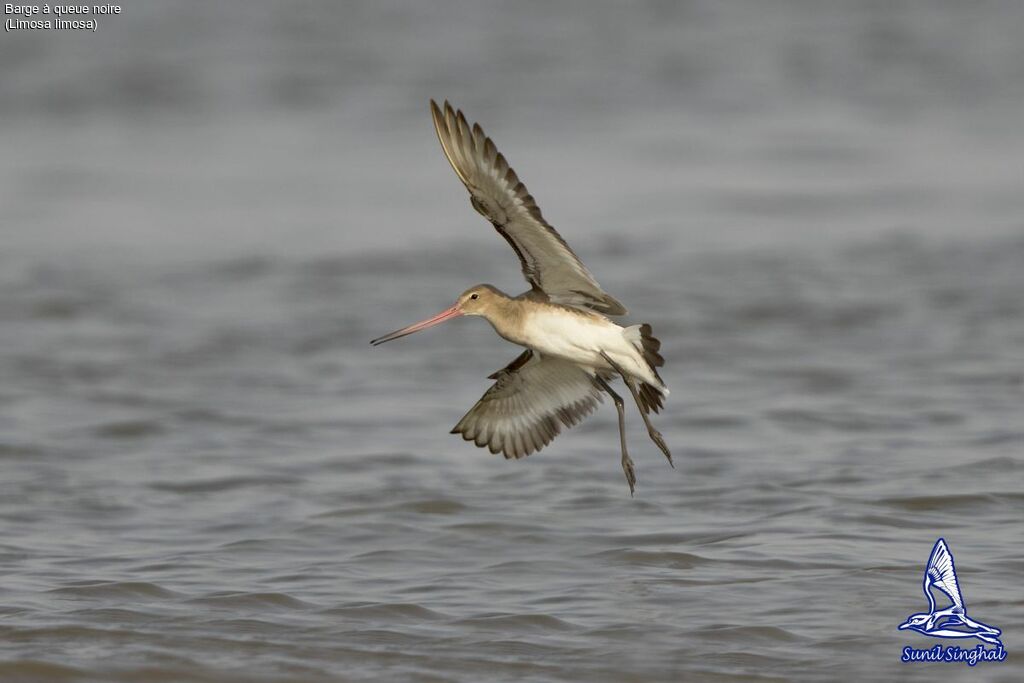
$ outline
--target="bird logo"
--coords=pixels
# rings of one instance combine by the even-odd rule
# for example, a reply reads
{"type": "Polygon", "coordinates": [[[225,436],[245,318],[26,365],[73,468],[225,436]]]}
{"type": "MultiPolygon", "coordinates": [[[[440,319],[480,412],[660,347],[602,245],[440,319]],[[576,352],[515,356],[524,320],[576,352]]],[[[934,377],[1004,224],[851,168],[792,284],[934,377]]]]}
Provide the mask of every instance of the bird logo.
{"type": "Polygon", "coordinates": [[[953,557],[944,538],[939,538],[933,548],[926,566],[923,582],[923,589],[929,604],[929,611],[910,615],[897,629],[902,630],[913,630],[925,635],[938,638],[976,638],[987,643],[1001,646],[1001,629],[986,624],[968,617],[966,608],[960,588],[953,557]],[[950,605],[939,610],[934,589],[938,590],[940,599],[943,594],[950,600],[950,605]]]}

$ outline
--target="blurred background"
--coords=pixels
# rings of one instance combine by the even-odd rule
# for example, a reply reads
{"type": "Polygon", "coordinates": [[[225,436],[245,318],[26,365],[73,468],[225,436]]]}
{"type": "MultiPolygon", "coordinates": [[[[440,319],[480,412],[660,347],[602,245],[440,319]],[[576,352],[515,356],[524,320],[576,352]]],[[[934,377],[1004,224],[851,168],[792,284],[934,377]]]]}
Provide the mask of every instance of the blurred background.
{"type": "Polygon", "coordinates": [[[804,680],[935,676],[930,667],[899,664],[902,647],[936,644],[895,630],[908,614],[925,610],[919,577],[937,536],[949,541],[973,617],[1003,628],[1010,660],[969,670],[979,680],[1019,680],[1024,620],[1019,592],[1024,430],[1024,4],[1017,2],[390,2],[134,2],[90,32],[6,32],[0,44],[0,677],[6,680],[312,681],[317,680],[804,680]],[[484,280],[512,293],[525,289],[514,255],[475,212],[440,151],[428,113],[428,99],[450,100],[493,137],[545,213],[605,287],[663,339],[672,398],[657,423],[677,456],[671,472],[631,412],[627,417],[640,488],[628,498],[610,405],[530,459],[508,463],[447,433],[489,384],[484,378],[518,353],[479,321],[463,321],[374,350],[367,340],[445,308],[467,286],[484,280]]]}

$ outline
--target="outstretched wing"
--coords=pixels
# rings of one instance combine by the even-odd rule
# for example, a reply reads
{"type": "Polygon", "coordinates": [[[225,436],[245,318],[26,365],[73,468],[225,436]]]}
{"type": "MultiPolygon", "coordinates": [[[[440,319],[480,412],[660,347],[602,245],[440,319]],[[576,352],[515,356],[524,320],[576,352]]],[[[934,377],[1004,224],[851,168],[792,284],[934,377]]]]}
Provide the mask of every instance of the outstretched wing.
{"type": "Polygon", "coordinates": [[[506,458],[521,458],[539,450],[552,441],[561,430],[561,426],[571,427],[594,410],[602,399],[602,394],[593,376],[573,363],[550,357],[540,357],[528,349],[505,368],[491,375],[496,381],[451,431],[481,447],[487,446],[492,453],[503,453],[506,458]]]}
{"type": "MultiPolygon", "coordinates": [[[[964,605],[955,570],[953,558],[944,539],[940,538],[935,544],[926,567],[925,580],[925,591],[929,598],[930,602],[934,602],[928,589],[929,585],[936,587],[950,598],[954,606],[963,611],[964,605]]],[[[934,603],[931,608],[934,612],[934,603]]]]}
{"type": "Polygon", "coordinates": [[[533,289],[544,294],[552,302],[587,308],[609,315],[622,315],[627,312],[621,303],[603,291],[591,274],[556,231],[544,219],[534,199],[490,139],[477,123],[470,127],[461,111],[456,111],[446,100],[443,110],[431,99],[431,109],[436,130],[443,149],[454,170],[470,192],[472,206],[491,222],[517,253],[525,277],[533,289]]]}

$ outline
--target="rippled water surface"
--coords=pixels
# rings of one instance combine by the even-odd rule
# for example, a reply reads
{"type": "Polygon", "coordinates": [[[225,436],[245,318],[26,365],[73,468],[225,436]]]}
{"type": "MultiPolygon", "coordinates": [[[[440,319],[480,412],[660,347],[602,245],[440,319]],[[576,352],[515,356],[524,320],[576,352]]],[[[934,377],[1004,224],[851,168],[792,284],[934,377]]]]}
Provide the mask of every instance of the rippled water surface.
{"type": "Polygon", "coordinates": [[[12,36],[0,44],[9,78],[0,83],[9,137],[0,182],[0,681],[728,681],[954,679],[1013,681],[1024,675],[1024,552],[1024,264],[1019,7],[995,4],[898,10],[848,3],[843,10],[793,2],[766,17],[757,3],[650,4],[631,12],[588,4],[557,10],[452,3],[418,15],[389,4],[283,8],[251,2],[197,25],[156,30],[181,16],[144,2],[103,25],[106,42],[12,36]],[[425,104],[429,96],[452,99],[488,128],[541,205],[605,287],[662,338],[671,398],[656,422],[676,455],[674,471],[650,442],[631,406],[626,421],[640,486],[630,499],[620,465],[612,405],[523,461],[504,461],[447,433],[489,384],[485,377],[518,353],[478,320],[464,320],[376,349],[367,340],[444,308],[463,288],[482,280],[514,292],[523,287],[511,251],[472,210],[436,145],[425,104]],[[977,666],[900,664],[901,648],[935,643],[895,627],[925,606],[920,574],[938,535],[950,542],[971,616],[1003,628],[1008,661],[977,666]]]}

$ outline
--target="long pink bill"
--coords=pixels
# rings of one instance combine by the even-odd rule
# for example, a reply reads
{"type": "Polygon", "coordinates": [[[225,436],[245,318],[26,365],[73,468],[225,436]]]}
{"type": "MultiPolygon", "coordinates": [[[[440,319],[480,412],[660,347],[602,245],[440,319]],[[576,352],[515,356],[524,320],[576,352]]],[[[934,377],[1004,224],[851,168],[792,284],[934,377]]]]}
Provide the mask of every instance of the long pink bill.
{"type": "Polygon", "coordinates": [[[398,330],[371,341],[372,345],[376,346],[392,340],[397,339],[439,324],[453,318],[463,315],[463,313],[456,305],[430,318],[398,330]]]}

